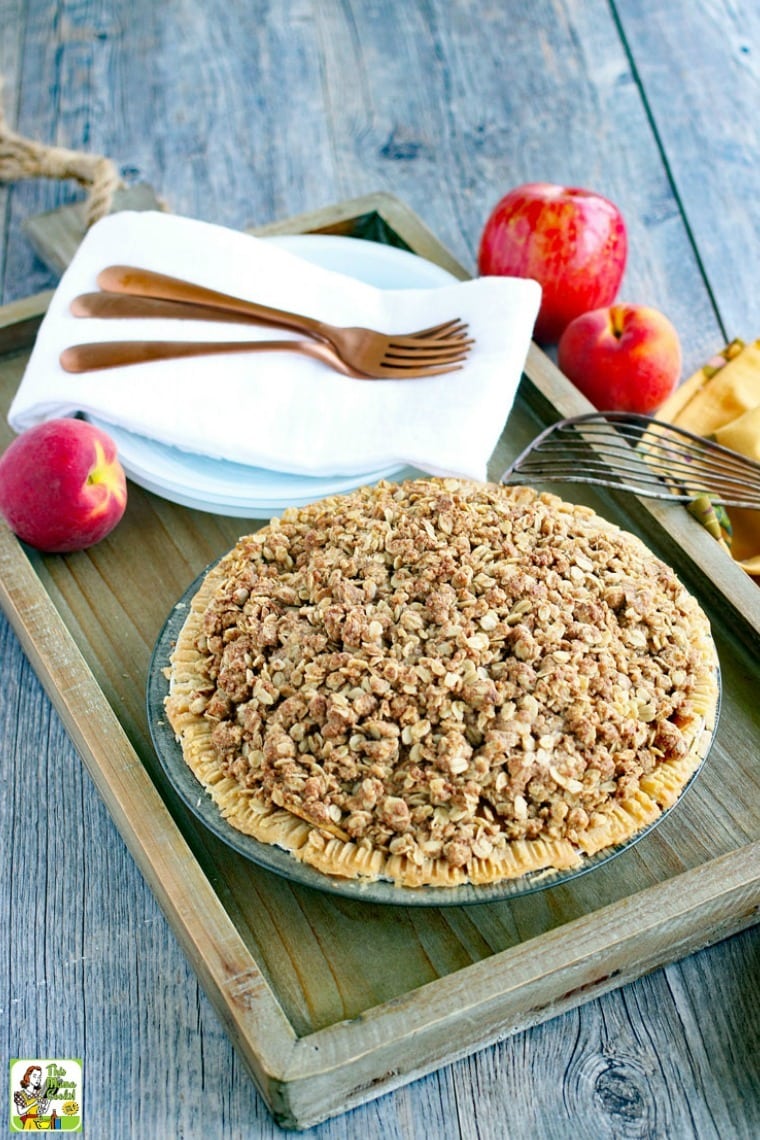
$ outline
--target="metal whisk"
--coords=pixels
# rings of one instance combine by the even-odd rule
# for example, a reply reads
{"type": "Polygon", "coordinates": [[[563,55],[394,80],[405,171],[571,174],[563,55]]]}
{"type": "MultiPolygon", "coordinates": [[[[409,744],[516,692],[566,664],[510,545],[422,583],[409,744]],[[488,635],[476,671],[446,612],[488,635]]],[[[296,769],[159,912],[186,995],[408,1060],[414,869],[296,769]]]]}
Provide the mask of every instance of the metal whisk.
{"type": "Polygon", "coordinates": [[[686,504],[705,492],[717,504],[760,510],[760,464],[730,449],[683,429],[641,414],[618,412],[601,412],[582,415],[558,421],[540,433],[503,474],[501,483],[574,482],[603,486],[630,491],[642,496],[686,504]]]}

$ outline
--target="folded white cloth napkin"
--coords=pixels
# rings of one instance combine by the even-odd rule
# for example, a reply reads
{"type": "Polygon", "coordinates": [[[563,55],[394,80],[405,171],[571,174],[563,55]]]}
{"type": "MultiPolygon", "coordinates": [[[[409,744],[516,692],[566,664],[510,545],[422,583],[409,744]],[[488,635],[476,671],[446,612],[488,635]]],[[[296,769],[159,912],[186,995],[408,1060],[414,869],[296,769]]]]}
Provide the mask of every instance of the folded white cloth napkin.
{"type": "Polygon", "coordinates": [[[364,473],[399,462],[430,473],[484,479],[488,461],[512,405],[540,301],[540,287],[534,281],[491,277],[428,289],[382,290],[314,265],[272,243],[215,225],[172,215],[124,212],[104,218],[89,231],[55,292],[8,417],[17,432],[46,420],[79,412],[188,451],[273,470],[313,476],[364,473]],[[95,290],[98,271],[116,263],[135,265],[197,282],[205,286],[341,325],[360,325],[398,334],[457,317],[467,321],[476,342],[464,369],[434,378],[366,382],[347,378],[320,363],[295,353],[241,355],[156,362],[73,376],[61,370],[58,357],[65,346],[88,341],[126,339],[283,339],[291,334],[270,328],[190,321],[81,319],[71,316],[68,305],[77,294],[95,290]]]}

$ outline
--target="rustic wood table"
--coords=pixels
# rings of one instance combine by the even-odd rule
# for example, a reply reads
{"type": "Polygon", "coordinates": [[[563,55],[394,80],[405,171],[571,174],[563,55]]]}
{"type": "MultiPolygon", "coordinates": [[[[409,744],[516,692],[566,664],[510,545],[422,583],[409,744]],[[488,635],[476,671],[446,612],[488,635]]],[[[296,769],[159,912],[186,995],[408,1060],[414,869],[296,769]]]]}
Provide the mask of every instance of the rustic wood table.
{"type": "MultiPolygon", "coordinates": [[[[44,4],[36,0],[0,0],[0,66],[6,122],[23,136],[111,157],[126,183],[149,182],[172,211],[240,228],[258,226],[382,189],[404,200],[472,273],[479,235],[491,206],[512,185],[537,179],[594,187],[618,202],[629,224],[630,254],[623,294],[666,311],[682,336],[685,376],[733,337],[760,337],[760,9],[754,0],[541,0],[528,4],[466,0],[221,2],[156,4],[143,0],[44,4]]],[[[9,624],[0,616],[0,729],[3,937],[0,944],[3,1055],[84,1058],[88,1135],[93,1138],[266,1137],[281,1135],[109,815],[9,624]]],[[[306,1132],[313,1137],[628,1137],[715,1140],[760,1135],[760,944],[753,928],[510,1037],[306,1132]]],[[[22,225],[28,218],[83,198],[73,181],[42,178],[0,186],[0,299],[6,303],[55,287],[57,276],[33,251],[22,225]]]]}

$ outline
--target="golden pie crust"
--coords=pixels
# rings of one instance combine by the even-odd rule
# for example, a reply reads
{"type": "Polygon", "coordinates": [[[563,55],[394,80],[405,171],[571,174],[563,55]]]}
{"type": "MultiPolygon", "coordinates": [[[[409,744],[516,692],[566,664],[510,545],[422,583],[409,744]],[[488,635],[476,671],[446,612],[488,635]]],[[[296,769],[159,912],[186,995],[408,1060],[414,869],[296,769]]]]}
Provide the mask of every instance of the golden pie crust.
{"type": "Polygon", "coordinates": [[[276,844],[327,875],[392,881],[404,887],[492,883],[542,870],[579,868],[586,856],[627,842],[675,802],[703,758],[714,726],[718,696],[718,661],[707,617],[673,572],[637,538],[585,508],[534,490],[446,479],[422,479],[367,488],[291,510],[240,541],[202,580],[171,655],[166,713],[188,765],[232,826],[266,844],[276,844]]]}

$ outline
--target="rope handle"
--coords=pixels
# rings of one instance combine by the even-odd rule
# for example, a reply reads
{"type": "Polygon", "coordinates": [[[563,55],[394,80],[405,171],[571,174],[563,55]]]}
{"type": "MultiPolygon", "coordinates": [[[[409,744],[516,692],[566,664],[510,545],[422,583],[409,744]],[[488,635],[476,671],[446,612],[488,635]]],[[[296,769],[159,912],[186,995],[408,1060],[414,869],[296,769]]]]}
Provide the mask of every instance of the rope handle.
{"type": "MultiPolygon", "coordinates": [[[[0,182],[9,183],[20,179],[44,177],[59,180],[73,179],[89,190],[85,206],[85,221],[88,228],[110,211],[115,191],[123,185],[114,163],[108,158],[51,145],[46,145],[24,137],[12,130],[7,123],[0,99],[0,182]]],[[[2,77],[0,77],[0,97],[2,93],[2,77]]]]}

